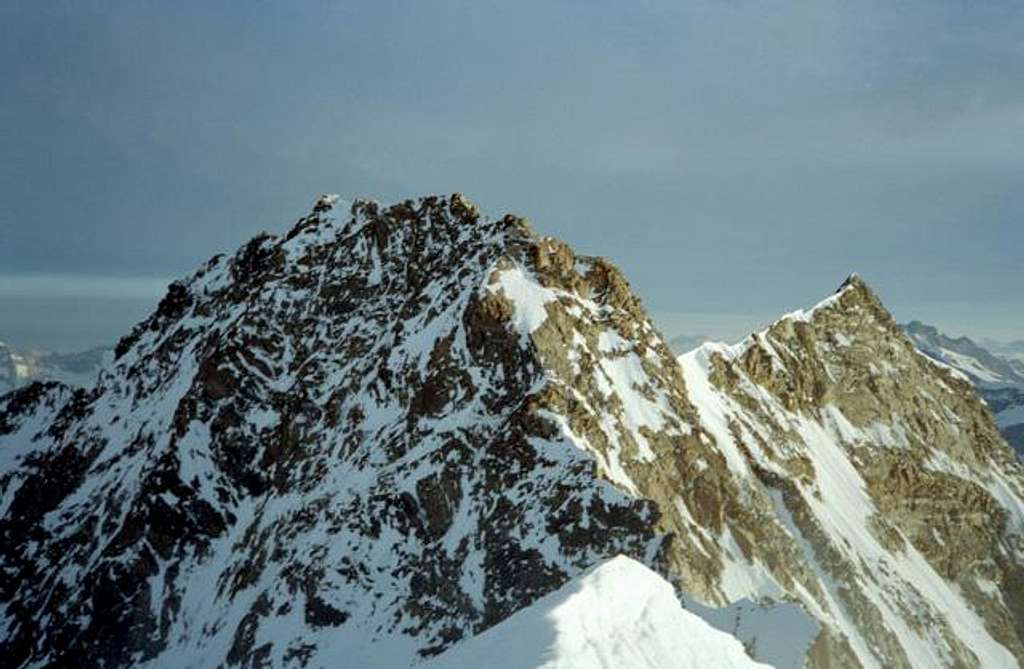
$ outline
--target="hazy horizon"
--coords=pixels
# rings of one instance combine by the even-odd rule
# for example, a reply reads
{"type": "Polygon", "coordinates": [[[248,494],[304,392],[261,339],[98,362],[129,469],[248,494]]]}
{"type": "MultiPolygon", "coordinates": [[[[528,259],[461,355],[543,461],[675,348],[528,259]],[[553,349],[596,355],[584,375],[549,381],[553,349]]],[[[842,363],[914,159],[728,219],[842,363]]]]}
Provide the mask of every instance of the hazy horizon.
{"type": "MultiPolygon", "coordinates": [[[[35,349],[73,352],[101,346],[111,347],[136,324],[152,312],[172,279],[71,277],[43,276],[14,278],[0,276],[0,308],[6,313],[13,311],[28,315],[24,322],[8,321],[0,332],[0,343],[6,343],[18,349],[35,349]],[[62,323],[69,317],[77,326],[69,331],[62,323]]],[[[648,310],[652,319],[667,340],[682,336],[706,336],[713,340],[734,343],[751,333],[763,329],[788,312],[808,307],[831,294],[826,288],[817,299],[773,312],[761,311],[743,313],[724,311],[715,312],[648,310]]],[[[882,294],[881,298],[900,323],[918,320],[937,327],[945,334],[953,337],[967,336],[981,344],[987,340],[1003,344],[1018,343],[1024,339],[1012,326],[1014,315],[1007,306],[1008,321],[980,322],[962,330],[945,315],[946,305],[892,305],[882,294]],[[1008,331],[1012,336],[1001,336],[1008,331]]]]}
{"type": "Polygon", "coordinates": [[[705,334],[729,341],[826,296],[852,270],[864,275],[901,322],[915,318],[972,338],[1023,339],[1024,151],[1024,6],[1003,1],[979,5],[945,1],[790,4],[697,2],[581,3],[376,3],[366,6],[106,3],[102,10],[73,3],[5,3],[0,10],[0,101],[5,159],[0,165],[0,340],[66,349],[111,343],[154,306],[166,284],[219,252],[231,252],[259,230],[282,232],[324,192],[392,201],[429,193],[465,192],[493,217],[511,211],[530,217],[539,231],[567,240],[578,252],[607,256],[620,266],[666,335],[705,334]]]}

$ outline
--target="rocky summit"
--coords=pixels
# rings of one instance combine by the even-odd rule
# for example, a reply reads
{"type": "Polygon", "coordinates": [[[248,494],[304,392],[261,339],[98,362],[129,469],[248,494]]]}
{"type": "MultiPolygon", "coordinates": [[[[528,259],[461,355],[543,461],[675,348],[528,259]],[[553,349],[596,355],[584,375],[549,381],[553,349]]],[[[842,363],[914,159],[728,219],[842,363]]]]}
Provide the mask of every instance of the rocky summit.
{"type": "Polygon", "coordinates": [[[688,390],[745,492],[742,498],[752,508],[771,509],[763,536],[752,538],[726,520],[732,537],[740,537],[723,573],[734,595],[795,599],[824,626],[809,652],[811,666],[1016,666],[1024,655],[1021,580],[1024,491],[1021,467],[968,380],[919,353],[864,281],[852,275],[833,296],[811,309],[790,314],[736,346],[707,345],[681,358],[688,390]]]}
{"type": "Polygon", "coordinates": [[[970,383],[919,353],[866,284],[855,276],[815,308],[791,314],[736,346],[709,344],[676,359],[623,277],[606,259],[576,255],[566,244],[534,233],[522,217],[487,218],[463,196],[410,200],[389,207],[326,196],[284,236],[258,235],[232,256],[217,256],[170,288],[153,313],[122,339],[91,390],[73,389],[56,382],[30,384],[0,398],[0,665],[14,667],[363,667],[444,666],[444,654],[616,556],[626,555],[667,579],[688,610],[741,641],[754,660],[785,667],[1016,666],[1024,657],[1024,473],[970,383]]]}

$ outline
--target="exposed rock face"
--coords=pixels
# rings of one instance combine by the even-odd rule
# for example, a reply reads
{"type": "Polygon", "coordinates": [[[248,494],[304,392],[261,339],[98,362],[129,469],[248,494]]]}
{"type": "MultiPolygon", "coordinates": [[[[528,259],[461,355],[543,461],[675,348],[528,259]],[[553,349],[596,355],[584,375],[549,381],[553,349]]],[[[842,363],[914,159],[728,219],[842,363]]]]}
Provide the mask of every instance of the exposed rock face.
{"type": "Polygon", "coordinates": [[[970,386],[918,355],[867,287],[855,279],[812,313],[788,317],[736,349],[708,344],[678,361],[652,326],[622,275],[604,259],[577,256],[562,242],[537,236],[521,218],[487,219],[459,195],[408,201],[386,208],[362,200],[346,210],[327,196],[284,237],[258,236],[231,257],[217,257],[170,289],[153,314],[117,344],[116,359],[88,392],[37,383],[5,397],[0,405],[0,655],[12,665],[315,667],[342,655],[353,666],[406,666],[488,628],[607,557],[628,554],[670,578],[696,609],[750,598],[774,608],[742,602],[722,622],[762,659],[817,666],[993,665],[1021,659],[1021,473],[970,386]],[[781,649],[762,633],[776,611],[793,615],[799,604],[814,621],[805,647],[781,649]]]}
{"type": "MultiPolygon", "coordinates": [[[[8,461],[3,487],[0,601],[5,604],[0,654],[14,666],[77,662],[115,666],[173,662],[174,666],[317,666],[317,657],[343,650],[356,666],[400,666],[502,619],[602,558],[623,553],[657,565],[668,547],[655,506],[597,477],[595,460],[569,430],[569,420],[605,421],[610,434],[633,434],[626,416],[599,416],[588,406],[598,400],[558,379],[545,351],[563,348],[575,330],[597,349],[599,339],[627,352],[658,339],[617,272],[601,260],[576,262],[565,246],[536,237],[522,219],[483,220],[470,202],[456,196],[403,203],[386,209],[360,201],[343,218],[321,203],[283,238],[259,236],[232,257],[218,257],[169,290],[154,314],[118,344],[116,360],[89,395],[37,384],[7,397],[0,450],[8,461]]],[[[607,403],[621,403],[636,393],[626,379],[606,379],[607,403]]],[[[679,377],[672,355],[660,343],[645,356],[679,377]]]]}
{"type": "MultiPolygon", "coordinates": [[[[773,595],[776,587],[801,601],[850,654],[843,663],[871,666],[1014,666],[1024,655],[1022,620],[1022,471],[969,383],[918,353],[864,282],[852,276],[834,296],[810,311],[792,314],[734,348],[711,344],[681,358],[689,388],[705,422],[718,426],[715,436],[719,448],[732,452],[729,464],[749,483],[752,497],[763,493],[798,551],[795,559],[779,560],[757,543],[743,554],[764,577],[750,592],[773,595]]],[[[826,664],[814,648],[810,659],[826,664]]]]}

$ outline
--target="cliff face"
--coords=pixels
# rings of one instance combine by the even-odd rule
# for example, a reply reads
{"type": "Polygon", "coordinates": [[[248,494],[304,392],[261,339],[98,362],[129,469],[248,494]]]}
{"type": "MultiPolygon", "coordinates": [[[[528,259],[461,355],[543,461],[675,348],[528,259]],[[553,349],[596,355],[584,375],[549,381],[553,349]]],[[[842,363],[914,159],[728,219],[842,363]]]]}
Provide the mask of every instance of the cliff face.
{"type": "Polygon", "coordinates": [[[665,365],[678,378],[675,362],[656,336],[616,272],[602,261],[575,260],[564,246],[535,236],[521,219],[484,220],[469,202],[458,196],[407,202],[385,209],[364,201],[339,214],[334,200],[324,200],[283,238],[259,236],[232,257],[217,257],[169,290],[154,314],[119,343],[116,359],[89,394],[35,385],[7,397],[2,450],[12,455],[3,479],[3,654],[18,664],[61,663],[72,657],[114,665],[174,662],[176,666],[307,664],[342,648],[355,661],[407,663],[495,623],[603,557],[623,553],[657,564],[667,547],[654,504],[598,476],[594,454],[611,459],[642,442],[641,427],[682,431],[667,390],[649,400],[630,384],[645,376],[644,365],[665,365]],[[614,346],[623,360],[603,382],[603,396],[564,385],[557,374],[571,372],[543,352],[565,346],[614,346]],[[576,441],[561,410],[616,404],[618,415],[601,416],[610,441],[594,448],[576,441]]]}
{"type": "Polygon", "coordinates": [[[563,243],[536,235],[521,218],[488,219],[458,195],[387,206],[324,198],[283,237],[263,235],[172,285],[154,313],[121,341],[94,389],[74,392],[59,384],[34,384],[4,397],[0,406],[0,653],[13,666],[58,666],[73,660],[99,666],[316,666],[343,655],[354,666],[407,666],[488,628],[608,557],[630,555],[673,581],[691,608],[744,641],[756,657],[785,665],[854,666],[1011,663],[1024,656],[1021,632],[1021,474],[971,387],[916,353],[868,288],[856,279],[812,312],[790,316],[736,348],[708,345],[676,360],[618,271],[603,259],[578,256],[563,243]],[[780,640],[772,622],[786,617],[801,634],[780,640]]]}
{"type": "MultiPolygon", "coordinates": [[[[731,452],[736,471],[762,493],[797,549],[799,559],[780,561],[756,545],[743,558],[771,579],[751,589],[768,595],[776,586],[800,600],[863,666],[1013,666],[1024,654],[1021,641],[1022,471],[969,382],[919,354],[864,282],[852,276],[835,295],[809,311],[789,315],[734,348],[709,345],[681,358],[689,388],[705,422],[718,425],[716,444],[731,452]]],[[[818,661],[822,646],[816,644],[811,657],[818,661]]]]}

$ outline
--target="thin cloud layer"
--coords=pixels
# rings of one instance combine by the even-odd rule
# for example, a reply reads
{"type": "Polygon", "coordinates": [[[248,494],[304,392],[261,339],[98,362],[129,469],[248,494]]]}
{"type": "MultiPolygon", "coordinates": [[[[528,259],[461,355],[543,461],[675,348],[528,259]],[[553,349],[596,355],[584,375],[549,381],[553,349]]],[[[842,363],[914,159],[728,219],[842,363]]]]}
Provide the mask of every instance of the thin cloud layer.
{"type": "Polygon", "coordinates": [[[0,165],[0,272],[7,275],[47,274],[177,276],[263,229],[281,230],[323,191],[390,199],[428,192],[464,191],[495,215],[513,209],[581,250],[613,256],[654,311],[776,313],[814,301],[852,270],[860,271],[893,304],[950,305],[960,331],[1022,302],[1021,266],[1024,156],[1024,9],[1018,4],[926,1],[899,4],[823,2],[808,6],[754,2],[528,3],[384,3],[284,6],[113,4],[101,11],[74,4],[7,3],[0,11],[0,118],[5,129],[5,159],[0,165]]]}

